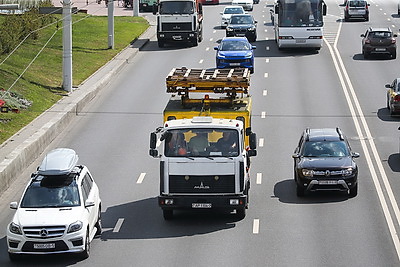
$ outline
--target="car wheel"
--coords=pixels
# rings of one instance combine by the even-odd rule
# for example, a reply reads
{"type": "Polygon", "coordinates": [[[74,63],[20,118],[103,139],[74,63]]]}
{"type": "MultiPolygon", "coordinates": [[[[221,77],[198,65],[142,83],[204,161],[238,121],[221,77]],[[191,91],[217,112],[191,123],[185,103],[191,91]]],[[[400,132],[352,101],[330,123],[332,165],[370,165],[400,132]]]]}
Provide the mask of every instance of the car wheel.
{"type": "Polygon", "coordinates": [[[162,41],[158,41],[158,46],[159,48],[163,48],[164,46],[164,42],[162,41]]]}
{"type": "Polygon", "coordinates": [[[238,219],[244,219],[246,215],[246,208],[244,207],[242,208],[236,209],[236,215],[238,219]]]}
{"type": "Polygon", "coordinates": [[[296,183],[296,193],[298,197],[303,197],[305,194],[305,192],[304,188],[300,186],[296,183]]]}
{"type": "Polygon", "coordinates": [[[352,198],[357,196],[358,192],[358,182],[354,187],[349,190],[349,196],[352,198]]]}
{"type": "Polygon", "coordinates": [[[253,74],[254,72],[254,67],[250,68],[250,73],[253,74]]]}
{"type": "Polygon", "coordinates": [[[89,257],[90,253],[90,242],[89,233],[89,229],[87,229],[85,241],[85,247],[84,251],[81,254],[81,258],[83,259],[87,259],[89,257]]]}
{"type": "Polygon", "coordinates": [[[396,59],[397,55],[396,51],[394,52],[393,52],[391,56],[393,58],[391,59],[396,59]]]}
{"type": "Polygon", "coordinates": [[[173,210],[168,210],[164,209],[163,212],[163,216],[165,220],[172,220],[173,218],[173,210]]]}
{"type": "Polygon", "coordinates": [[[364,51],[363,50],[363,55],[364,59],[369,59],[370,55],[369,57],[369,53],[368,53],[364,51]]]}
{"type": "Polygon", "coordinates": [[[8,252],[8,254],[10,261],[16,261],[20,259],[20,255],[13,253],[8,252]]]}
{"type": "Polygon", "coordinates": [[[100,236],[102,232],[101,219],[101,210],[99,207],[99,212],[97,221],[95,225],[96,229],[96,236],[100,236]]]}
{"type": "Polygon", "coordinates": [[[390,116],[394,116],[395,114],[394,110],[389,107],[389,110],[390,116]]]}
{"type": "Polygon", "coordinates": [[[192,38],[192,46],[196,47],[197,45],[198,47],[198,38],[194,38],[193,40],[192,38]]]}
{"type": "Polygon", "coordinates": [[[365,22],[366,20],[368,23],[369,19],[369,16],[366,16],[365,18],[365,22]]]}

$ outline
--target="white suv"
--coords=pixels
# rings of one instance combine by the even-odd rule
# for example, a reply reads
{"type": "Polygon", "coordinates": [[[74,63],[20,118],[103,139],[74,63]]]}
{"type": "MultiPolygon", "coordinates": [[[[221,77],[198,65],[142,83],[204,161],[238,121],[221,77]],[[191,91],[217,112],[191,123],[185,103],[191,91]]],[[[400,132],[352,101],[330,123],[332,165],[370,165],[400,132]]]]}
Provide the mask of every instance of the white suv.
{"type": "Polygon", "coordinates": [[[66,148],[59,148],[48,153],[36,172],[32,174],[31,179],[22,196],[20,203],[14,202],[10,203],[10,209],[17,209],[12,221],[7,228],[7,236],[8,252],[10,260],[16,260],[20,254],[46,254],[71,252],[80,253],[83,258],[88,258],[90,249],[90,243],[95,236],[101,234],[101,202],[98,189],[87,167],[81,165],[77,165],[78,157],[74,150],[66,148]]]}

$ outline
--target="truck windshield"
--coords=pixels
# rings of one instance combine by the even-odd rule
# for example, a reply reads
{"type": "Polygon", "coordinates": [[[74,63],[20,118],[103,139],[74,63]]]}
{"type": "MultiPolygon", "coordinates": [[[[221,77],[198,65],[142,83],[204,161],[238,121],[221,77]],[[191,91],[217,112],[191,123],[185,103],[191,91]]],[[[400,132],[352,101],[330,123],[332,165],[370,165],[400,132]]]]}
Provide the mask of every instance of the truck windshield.
{"type": "Polygon", "coordinates": [[[180,129],[178,130],[171,130],[165,133],[165,156],[170,157],[235,157],[239,155],[240,150],[239,135],[237,130],[225,129],[180,129]]]}
{"type": "Polygon", "coordinates": [[[193,14],[194,12],[194,2],[190,1],[166,1],[160,3],[159,14],[193,14]]]}

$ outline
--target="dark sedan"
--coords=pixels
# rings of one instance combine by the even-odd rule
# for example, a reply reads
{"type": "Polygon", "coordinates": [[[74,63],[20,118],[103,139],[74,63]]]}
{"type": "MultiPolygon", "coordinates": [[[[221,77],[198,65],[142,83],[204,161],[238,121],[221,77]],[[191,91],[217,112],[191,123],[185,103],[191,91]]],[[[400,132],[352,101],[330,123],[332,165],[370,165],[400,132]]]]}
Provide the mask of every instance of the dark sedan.
{"type": "Polygon", "coordinates": [[[297,192],[297,196],[301,197],[307,192],[331,190],[347,192],[350,197],[356,197],[358,190],[358,183],[357,179],[358,173],[358,167],[354,160],[360,154],[352,152],[348,141],[339,128],[310,129],[308,127],[303,133],[293,155],[294,163],[294,179],[296,183],[297,192]]]}
{"type": "Polygon", "coordinates": [[[369,27],[366,32],[366,33],[361,35],[362,39],[362,53],[365,59],[369,58],[371,54],[379,54],[390,55],[392,59],[396,59],[396,40],[397,34],[393,34],[390,28],[387,27],[383,28],[379,28],[369,27]]]}
{"type": "Polygon", "coordinates": [[[226,28],[226,36],[229,37],[236,36],[241,37],[245,37],[251,42],[255,42],[257,38],[257,34],[256,29],[257,21],[255,21],[252,15],[248,14],[244,14],[240,15],[232,15],[228,24],[226,28]]]}

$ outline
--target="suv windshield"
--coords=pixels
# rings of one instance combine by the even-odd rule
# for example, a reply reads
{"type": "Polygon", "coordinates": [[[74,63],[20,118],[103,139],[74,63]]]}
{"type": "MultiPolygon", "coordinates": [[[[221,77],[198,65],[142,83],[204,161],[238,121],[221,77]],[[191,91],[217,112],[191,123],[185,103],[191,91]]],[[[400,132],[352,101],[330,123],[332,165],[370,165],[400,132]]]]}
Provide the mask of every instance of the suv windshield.
{"type": "Polygon", "coordinates": [[[251,16],[232,16],[230,22],[232,24],[253,24],[253,20],[251,16]]]}
{"type": "Polygon", "coordinates": [[[345,142],[343,141],[310,141],[305,143],[303,148],[302,155],[305,157],[342,157],[349,156],[349,151],[347,146],[345,142]]]}
{"type": "Polygon", "coordinates": [[[241,14],[243,13],[243,9],[241,8],[226,8],[224,12],[224,14],[241,14]]]}
{"type": "Polygon", "coordinates": [[[181,129],[177,130],[171,130],[164,133],[165,141],[165,156],[170,157],[195,157],[220,156],[224,157],[237,156],[239,155],[239,144],[238,131],[227,129],[181,129]]]}
{"type": "Polygon", "coordinates": [[[34,182],[27,188],[27,189],[21,203],[21,208],[35,208],[58,207],[69,207],[80,206],[80,201],[78,188],[76,182],[71,176],[39,176],[35,178],[39,180],[34,182]]]}

